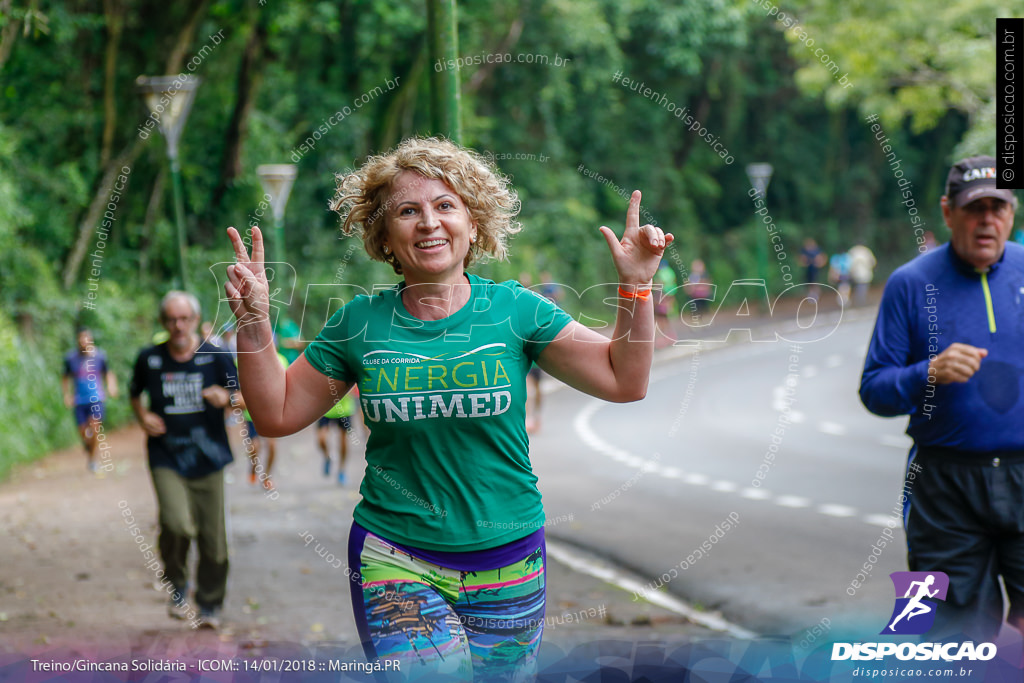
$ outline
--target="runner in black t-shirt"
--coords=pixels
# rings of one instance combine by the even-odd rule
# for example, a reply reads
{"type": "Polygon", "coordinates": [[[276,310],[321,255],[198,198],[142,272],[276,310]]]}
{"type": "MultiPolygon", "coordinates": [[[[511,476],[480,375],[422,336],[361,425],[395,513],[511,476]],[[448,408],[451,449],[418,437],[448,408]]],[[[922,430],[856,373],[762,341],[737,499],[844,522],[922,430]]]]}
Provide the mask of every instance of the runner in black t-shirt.
{"type": "Polygon", "coordinates": [[[136,416],[148,436],[149,465],[158,503],[160,528],[159,547],[171,600],[169,612],[173,618],[196,618],[186,596],[188,587],[187,556],[194,537],[199,551],[195,595],[201,625],[216,628],[225,593],[228,567],[223,467],[232,461],[223,415],[238,384],[230,353],[201,341],[196,332],[200,318],[199,302],[189,293],[172,291],[162,299],[159,319],[169,335],[168,341],[140,351],[130,386],[131,404],[136,416]],[[141,393],[148,393],[148,408],[143,405],[141,393]]]}

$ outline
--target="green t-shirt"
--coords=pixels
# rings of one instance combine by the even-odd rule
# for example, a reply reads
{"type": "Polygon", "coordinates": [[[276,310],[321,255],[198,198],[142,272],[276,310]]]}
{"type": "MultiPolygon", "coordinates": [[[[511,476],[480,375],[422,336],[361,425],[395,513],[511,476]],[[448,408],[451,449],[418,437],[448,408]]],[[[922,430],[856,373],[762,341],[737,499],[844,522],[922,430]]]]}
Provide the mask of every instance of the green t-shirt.
{"type": "Polygon", "coordinates": [[[525,375],[544,347],[572,320],[557,305],[514,282],[496,283],[468,274],[472,296],[463,308],[443,320],[423,321],[411,316],[401,302],[401,285],[372,296],[358,296],[336,313],[304,352],[311,365],[326,376],[358,384],[364,421],[371,431],[366,447],[366,468],[354,517],[360,525],[397,543],[430,550],[457,552],[490,549],[533,533],[544,524],[543,506],[529,459],[529,445],[525,427],[525,375]]]}
{"type": "Polygon", "coordinates": [[[351,390],[343,396],[323,417],[335,419],[343,417],[351,417],[355,411],[355,403],[353,397],[351,390]]]}
{"type": "Polygon", "coordinates": [[[285,317],[279,323],[275,331],[277,336],[278,352],[284,356],[287,364],[293,363],[301,354],[300,349],[285,346],[285,342],[293,342],[299,339],[301,332],[299,327],[292,319],[285,317]]]}

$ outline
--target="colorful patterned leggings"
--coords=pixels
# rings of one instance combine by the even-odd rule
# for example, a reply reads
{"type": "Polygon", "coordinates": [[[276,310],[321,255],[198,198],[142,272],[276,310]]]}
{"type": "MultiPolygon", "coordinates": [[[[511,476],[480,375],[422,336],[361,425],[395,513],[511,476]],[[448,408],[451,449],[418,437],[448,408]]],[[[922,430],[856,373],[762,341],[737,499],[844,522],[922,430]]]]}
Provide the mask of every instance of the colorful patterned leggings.
{"type": "Polygon", "coordinates": [[[349,567],[359,567],[359,576],[350,581],[356,624],[368,659],[398,660],[403,680],[439,674],[449,679],[483,681],[531,681],[543,632],[545,601],[545,554],[543,545],[512,565],[485,571],[458,571],[425,562],[368,531],[360,548],[354,538],[349,543],[349,567]]]}

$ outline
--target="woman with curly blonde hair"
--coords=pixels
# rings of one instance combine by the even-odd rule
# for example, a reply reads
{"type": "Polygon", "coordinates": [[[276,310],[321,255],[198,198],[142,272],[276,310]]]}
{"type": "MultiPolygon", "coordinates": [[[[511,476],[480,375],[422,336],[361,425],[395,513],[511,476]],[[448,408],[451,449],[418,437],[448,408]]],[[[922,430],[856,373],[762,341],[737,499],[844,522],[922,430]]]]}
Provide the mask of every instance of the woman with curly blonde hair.
{"type": "Polygon", "coordinates": [[[366,467],[349,541],[352,596],[358,630],[368,657],[397,660],[405,677],[438,672],[462,678],[520,680],[531,676],[543,631],[545,588],[544,513],[530,461],[525,422],[525,377],[532,363],[577,389],[609,401],[636,401],[645,396],[653,352],[654,326],[651,281],[671,237],[653,225],[639,226],[640,192],[632,193],[622,240],[602,226],[620,281],[616,328],[611,340],[578,323],[554,304],[513,281],[496,283],[465,271],[480,258],[506,258],[508,239],[519,230],[517,194],[482,156],[442,139],[415,137],[382,156],[373,156],[357,171],[341,176],[331,207],[341,215],[345,232],[359,234],[370,257],[390,264],[404,281],[374,296],[357,296],[334,316],[296,362],[283,370],[273,352],[262,236],[254,227],[251,258],[236,229],[228,228],[238,263],[228,267],[227,295],[238,320],[239,377],[250,413],[261,435],[285,436],[308,426],[357,383],[364,419],[371,432],[366,449],[366,467]]]}

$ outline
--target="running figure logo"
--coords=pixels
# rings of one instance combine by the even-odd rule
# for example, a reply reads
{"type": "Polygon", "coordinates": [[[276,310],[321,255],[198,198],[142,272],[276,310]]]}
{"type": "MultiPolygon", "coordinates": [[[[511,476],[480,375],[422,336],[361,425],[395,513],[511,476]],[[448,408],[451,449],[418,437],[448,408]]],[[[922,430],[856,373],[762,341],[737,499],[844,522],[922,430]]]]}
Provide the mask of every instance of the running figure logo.
{"type": "Polygon", "coordinates": [[[890,577],[894,585],[896,598],[894,608],[888,624],[880,634],[919,635],[926,633],[933,625],[938,604],[935,600],[945,600],[949,582],[948,576],[942,572],[916,572],[903,571],[890,573],[890,577]]]}

